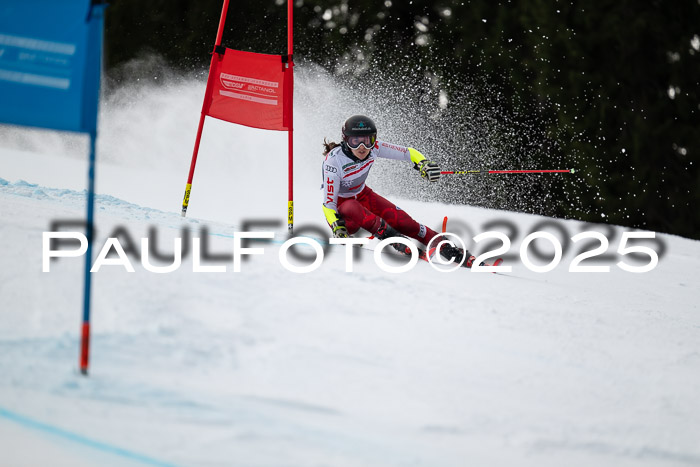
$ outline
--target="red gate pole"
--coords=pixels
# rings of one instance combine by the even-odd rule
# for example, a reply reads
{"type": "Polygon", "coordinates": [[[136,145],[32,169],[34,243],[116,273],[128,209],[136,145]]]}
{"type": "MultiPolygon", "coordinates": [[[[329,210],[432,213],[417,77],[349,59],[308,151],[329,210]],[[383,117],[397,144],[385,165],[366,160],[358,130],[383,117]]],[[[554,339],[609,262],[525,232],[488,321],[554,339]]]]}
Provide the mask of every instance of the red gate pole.
{"type": "Polygon", "coordinates": [[[221,59],[217,53],[217,49],[221,44],[227,11],[229,4],[229,0],[224,0],[218,29],[214,48],[212,55],[203,104],[197,132],[191,163],[183,201],[181,214],[184,218],[188,207],[192,183],[204,124],[205,116],[205,108],[207,97],[211,88],[212,78],[212,70],[214,65],[214,61],[221,59]]]}
{"type": "MultiPolygon", "coordinates": [[[[290,123],[288,133],[288,234],[293,235],[294,214],[293,201],[293,92],[290,101],[290,108],[284,111],[289,112],[289,121],[290,123]]],[[[290,73],[293,73],[293,1],[288,0],[287,4],[288,18],[288,36],[287,40],[288,56],[287,64],[290,73]]]]}

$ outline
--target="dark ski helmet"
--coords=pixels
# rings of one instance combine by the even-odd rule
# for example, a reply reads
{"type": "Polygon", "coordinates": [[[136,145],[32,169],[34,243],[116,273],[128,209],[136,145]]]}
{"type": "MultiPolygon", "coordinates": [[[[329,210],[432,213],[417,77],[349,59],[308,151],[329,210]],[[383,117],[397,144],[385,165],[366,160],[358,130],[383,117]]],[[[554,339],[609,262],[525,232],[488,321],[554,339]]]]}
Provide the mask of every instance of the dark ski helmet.
{"type": "Polygon", "coordinates": [[[368,117],[361,115],[354,115],[345,121],[342,129],[343,141],[350,149],[358,149],[362,145],[371,150],[376,141],[377,129],[373,121],[368,117]]]}

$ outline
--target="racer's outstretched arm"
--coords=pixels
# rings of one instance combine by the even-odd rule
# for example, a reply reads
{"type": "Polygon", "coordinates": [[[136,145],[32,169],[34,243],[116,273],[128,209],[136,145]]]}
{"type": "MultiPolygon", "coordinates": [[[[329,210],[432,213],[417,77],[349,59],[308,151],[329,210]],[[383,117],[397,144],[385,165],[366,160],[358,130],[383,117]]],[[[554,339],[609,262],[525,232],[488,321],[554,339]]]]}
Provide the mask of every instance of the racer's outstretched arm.
{"type": "Polygon", "coordinates": [[[378,157],[400,160],[410,161],[414,164],[414,168],[419,171],[422,177],[427,179],[432,182],[438,181],[441,175],[438,164],[427,159],[424,155],[414,148],[401,146],[381,141],[378,141],[378,157]]]}

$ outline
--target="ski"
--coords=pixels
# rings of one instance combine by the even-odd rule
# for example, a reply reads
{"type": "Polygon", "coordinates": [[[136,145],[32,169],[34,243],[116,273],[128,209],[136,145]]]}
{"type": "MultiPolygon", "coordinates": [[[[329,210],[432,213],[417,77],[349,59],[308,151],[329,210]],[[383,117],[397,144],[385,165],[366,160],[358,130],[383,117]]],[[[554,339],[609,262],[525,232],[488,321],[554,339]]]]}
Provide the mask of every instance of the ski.
{"type": "MultiPolygon", "coordinates": [[[[503,259],[501,258],[497,258],[493,263],[486,262],[482,262],[481,261],[480,266],[498,266],[502,264],[503,263],[503,259]]],[[[497,273],[494,271],[492,271],[493,274],[497,273]]]]}
{"type": "MultiPolygon", "coordinates": [[[[423,249],[417,248],[419,256],[419,260],[424,260],[422,261],[431,262],[428,253],[423,249]]],[[[497,258],[493,263],[486,262],[482,262],[479,266],[500,266],[503,262],[503,258],[497,258]]],[[[470,267],[466,265],[466,260],[461,266],[466,268],[471,269],[470,267]]],[[[434,247],[430,252],[431,258],[435,251],[434,247]]],[[[495,271],[491,273],[496,273],[495,271]]]]}

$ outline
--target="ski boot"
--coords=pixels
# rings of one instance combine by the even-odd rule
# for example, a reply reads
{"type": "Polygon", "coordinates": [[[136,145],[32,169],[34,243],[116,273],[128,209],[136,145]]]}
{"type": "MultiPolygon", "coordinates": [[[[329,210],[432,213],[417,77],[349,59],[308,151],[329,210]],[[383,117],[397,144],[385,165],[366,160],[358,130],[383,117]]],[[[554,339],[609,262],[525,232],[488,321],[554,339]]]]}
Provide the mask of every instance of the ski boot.
{"type": "MultiPolygon", "coordinates": [[[[380,226],[374,234],[378,239],[383,240],[387,238],[396,237],[400,237],[407,238],[400,233],[386,222],[384,219],[380,218],[380,226]]],[[[407,255],[411,255],[411,250],[408,246],[401,243],[391,243],[390,245],[397,251],[402,254],[407,255]]]]}
{"type": "Polygon", "coordinates": [[[444,243],[440,249],[441,256],[447,260],[454,260],[458,265],[460,262],[462,267],[471,268],[475,259],[475,257],[468,251],[463,250],[448,243],[444,243]]]}

